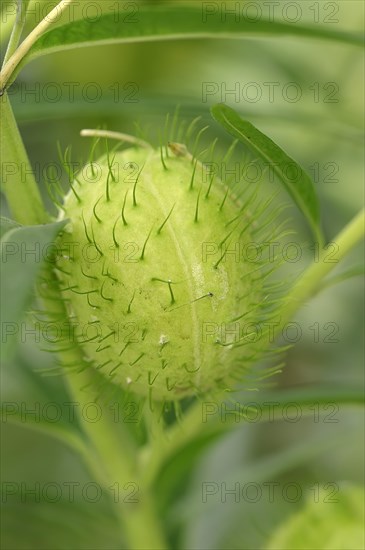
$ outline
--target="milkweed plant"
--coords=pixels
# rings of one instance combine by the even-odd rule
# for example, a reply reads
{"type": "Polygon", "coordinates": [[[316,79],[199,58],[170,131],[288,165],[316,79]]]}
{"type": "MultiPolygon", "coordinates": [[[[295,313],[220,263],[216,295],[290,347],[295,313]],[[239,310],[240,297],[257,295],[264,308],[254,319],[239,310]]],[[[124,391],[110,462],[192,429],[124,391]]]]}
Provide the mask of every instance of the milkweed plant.
{"type": "MultiPolygon", "coordinates": [[[[131,135],[105,129],[80,129],[82,138],[89,142],[89,154],[81,170],[70,170],[70,147],[58,152],[70,185],[66,193],[58,181],[45,182],[55,209],[48,213],[37,185],[9,102],[8,91],[20,70],[39,55],[106,42],[160,40],[187,34],[202,37],[221,32],[222,25],[210,19],[199,24],[200,11],[194,6],[139,6],[139,18],[133,26],[115,23],[107,13],[97,23],[81,18],[56,27],[55,20],[72,5],[72,0],[63,0],[20,42],[30,1],[18,0],[18,10],[0,75],[1,103],[1,152],[4,165],[27,167],[22,178],[9,170],[1,185],[10,215],[1,219],[2,240],[3,328],[21,322],[25,311],[34,323],[56,326],[57,340],[40,343],[56,358],[48,372],[63,378],[74,401],[83,404],[97,402],[104,412],[97,422],[88,422],[80,416],[66,434],[59,434],[55,425],[49,425],[50,435],[62,437],[81,457],[94,478],[103,488],[118,483],[124,487],[133,480],[138,488],[138,502],[110,504],[126,548],[164,549],[173,545],[157,496],[159,475],[171,458],[199,439],[224,433],[214,413],[203,423],[200,410],[203,402],[234,402],[238,392],[260,388],[268,378],[273,382],[285,366],[286,346],[272,338],[270,323],[283,328],[298,310],[331,279],[332,270],[364,236],[364,211],[355,216],[331,242],[336,242],[336,263],[325,260],[332,251],[322,232],[318,199],[310,175],[272,140],[223,102],[212,106],[209,140],[200,119],[182,120],[177,109],[167,114],[159,129],[150,135],[131,135]],[[312,262],[294,277],[285,275],[281,251],[295,231],[285,213],[286,204],[278,204],[274,191],[268,191],[268,168],[307,221],[315,244],[312,262]],[[260,182],[253,184],[220,175],[215,168],[239,158],[241,162],[262,162],[266,167],[260,182]],[[109,406],[112,401],[141,411],[136,426],[115,422],[109,406]],[[20,255],[21,243],[40,244],[49,251],[42,261],[27,259],[25,267],[20,255]],[[224,149],[217,138],[224,130],[233,141],[224,149]]],[[[248,19],[240,30],[232,26],[230,32],[239,34],[289,32],[284,23],[256,26],[248,19]]],[[[357,43],[357,39],[337,32],[297,26],[295,33],[357,43]]],[[[10,334],[3,347],[6,361],[16,350],[16,336],[10,334]]],[[[57,143],[57,136],[50,133],[49,139],[57,143]]]]}

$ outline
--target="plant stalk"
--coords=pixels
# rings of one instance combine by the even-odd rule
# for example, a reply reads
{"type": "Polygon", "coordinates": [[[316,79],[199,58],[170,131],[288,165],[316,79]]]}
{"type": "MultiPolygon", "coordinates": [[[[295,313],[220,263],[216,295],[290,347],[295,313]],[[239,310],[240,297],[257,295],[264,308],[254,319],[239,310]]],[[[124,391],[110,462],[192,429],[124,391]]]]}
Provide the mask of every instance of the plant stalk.
{"type": "Polygon", "coordinates": [[[61,0],[31,32],[23,41],[3,66],[0,75],[0,90],[4,90],[7,83],[12,75],[13,72],[32,46],[37,40],[57,19],[61,14],[74,0],[61,0]]]}
{"type": "Polygon", "coordinates": [[[328,252],[325,248],[321,250],[318,260],[313,262],[301,276],[292,288],[285,299],[285,304],[282,310],[282,315],[280,323],[282,327],[290,320],[303,303],[313,296],[321,286],[325,276],[329,274],[356,244],[364,238],[365,230],[365,208],[350,221],[332,241],[337,244],[338,248],[337,262],[327,262],[328,252]]]}
{"type": "Polygon", "coordinates": [[[3,62],[3,65],[5,65],[10,57],[12,56],[16,49],[19,43],[26,19],[26,13],[28,8],[29,0],[17,0],[17,12],[16,17],[6,51],[3,62]]]}
{"type": "MultiPolygon", "coordinates": [[[[97,403],[100,413],[96,420],[88,419],[85,413],[79,415],[80,424],[89,446],[89,456],[84,452],[79,453],[86,466],[97,482],[101,484],[107,493],[113,496],[114,505],[113,510],[117,517],[122,538],[127,539],[130,550],[167,550],[168,546],[165,540],[163,528],[156,512],[156,507],[153,501],[153,495],[143,483],[141,470],[143,466],[138,459],[138,448],[123,426],[122,422],[114,418],[110,407],[99,399],[99,376],[90,365],[85,368],[85,362],[82,351],[78,343],[71,340],[69,349],[59,352],[59,358],[73,402],[78,404],[78,411],[85,411],[92,405],[97,403]],[[133,501],[128,499],[128,490],[130,486],[137,490],[133,501]],[[77,372],[72,371],[68,365],[79,366],[77,372]]],[[[62,327],[69,322],[64,302],[60,296],[59,285],[54,272],[49,271],[44,274],[48,282],[42,285],[42,297],[46,310],[52,313],[62,327]]]]}
{"type": "Polygon", "coordinates": [[[168,545],[165,539],[157,518],[155,510],[157,506],[154,502],[150,493],[145,492],[140,488],[139,502],[134,504],[128,504],[124,515],[127,539],[130,543],[129,550],[168,550],[168,545]]]}
{"type": "MultiPolygon", "coordinates": [[[[103,406],[99,403],[103,415],[95,422],[89,422],[83,418],[82,427],[96,451],[100,466],[97,468],[98,460],[89,460],[83,456],[84,461],[98,481],[110,495],[113,489],[114,504],[114,511],[119,521],[122,536],[127,539],[129,550],[167,550],[168,546],[165,540],[162,526],[156,513],[153,495],[143,483],[141,474],[138,467],[137,449],[132,447],[125,432],[121,428],[120,422],[116,424],[107,406],[103,406]],[[136,493],[132,500],[128,500],[129,487],[135,488],[136,493]]],[[[90,375],[90,367],[81,373],[67,375],[68,386],[74,399],[80,406],[81,410],[94,401],[99,389],[93,386],[93,379],[90,375]],[[79,388],[86,382],[88,386],[88,392],[79,388]]]]}
{"type": "Polygon", "coordinates": [[[9,208],[14,219],[22,224],[29,225],[33,225],[45,223],[49,221],[49,217],[45,209],[22,139],[6,92],[0,99],[1,134],[0,139],[0,149],[2,156],[2,189],[8,202],[9,208]]]}

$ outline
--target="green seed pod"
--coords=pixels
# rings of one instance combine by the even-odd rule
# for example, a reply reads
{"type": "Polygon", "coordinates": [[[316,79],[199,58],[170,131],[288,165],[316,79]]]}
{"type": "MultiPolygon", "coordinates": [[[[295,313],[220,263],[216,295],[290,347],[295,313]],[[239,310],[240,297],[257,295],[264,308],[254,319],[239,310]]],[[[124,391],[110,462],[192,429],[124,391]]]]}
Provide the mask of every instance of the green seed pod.
{"type": "Polygon", "coordinates": [[[64,295],[69,304],[70,313],[78,322],[79,339],[91,368],[96,368],[115,383],[138,395],[149,395],[155,400],[174,400],[223,388],[232,388],[250,367],[264,347],[263,339],[250,337],[249,325],[256,322],[263,297],[263,277],[258,275],[257,265],[241,259],[241,251],[253,241],[250,232],[252,220],[244,206],[217,177],[207,177],[204,165],[194,160],[183,145],[170,144],[170,156],[164,159],[160,151],[133,147],[115,154],[112,163],[108,155],[84,167],[64,201],[64,216],[71,221],[60,239],[64,253],[58,262],[64,295]]]}

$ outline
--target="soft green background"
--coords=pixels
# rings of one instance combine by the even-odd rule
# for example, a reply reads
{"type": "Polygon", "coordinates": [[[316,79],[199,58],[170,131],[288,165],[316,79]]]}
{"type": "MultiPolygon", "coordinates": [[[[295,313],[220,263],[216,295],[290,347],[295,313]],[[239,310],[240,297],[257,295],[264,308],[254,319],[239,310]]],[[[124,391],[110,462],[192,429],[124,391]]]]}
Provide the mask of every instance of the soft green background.
{"type": "MultiPolygon", "coordinates": [[[[21,74],[10,96],[31,161],[36,170],[48,162],[58,162],[56,141],[64,147],[72,143],[74,161],[86,157],[90,141],[79,137],[79,129],[105,126],[109,129],[133,133],[136,123],[152,132],[179,103],[182,117],[190,120],[200,114],[204,123],[210,120],[209,105],[226,99],[219,94],[202,103],[202,82],[226,83],[228,88],[254,81],[263,89],[263,98],[257,102],[236,102],[228,95],[226,101],[278,143],[313,175],[312,165],[319,162],[320,170],[316,188],[320,198],[325,234],[330,240],[358,210],[363,202],[363,56],[361,49],[332,42],[284,37],[272,39],[181,41],[97,47],[45,57],[29,65],[21,74]],[[99,101],[89,102],[76,91],[74,100],[68,101],[67,82],[79,83],[78,90],[92,82],[98,83],[103,95],[99,101]],[[137,103],[114,102],[111,88],[116,82],[124,98],[123,85],[138,86],[137,103]],[[289,82],[296,82],[303,91],[303,98],[295,104],[283,101],[280,90],[289,82]],[[337,103],[325,103],[322,86],[332,81],[338,86],[337,103]],[[61,101],[48,101],[43,92],[51,81],[62,93],[61,101]],[[275,101],[270,103],[264,82],[278,82],[275,101]],[[327,181],[326,163],[336,163],[338,171],[333,182],[327,181]],[[318,81],[321,99],[315,103],[310,87],[318,81]],[[39,94],[32,95],[29,90],[39,85],[39,94]]],[[[363,416],[360,408],[339,406],[334,423],[304,417],[297,422],[239,423],[233,432],[204,452],[191,476],[184,480],[166,516],[176,548],[217,549],[265,548],[275,530],[290,516],[294,517],[307,499],[313,502],[313,484],[337,483],[340,487],[339,496],[346,494],[346,487],[363,484],[363,416]],[[229,498],[222,504],[218,496],[202,503],[200,484],[205,481],[238,483],[273,481],[298,483],[303,488],[303,498],[295,505],[277,497],[272,504],[264,497],[255,504],[229,498]]],[[[288,354],[286,368],[275,380],[277,388],[320,387],[357,387],[362,384],[363,288],[360,277],[329,288],[313,299],[296,317],[304,336],[288,354]],[[338,325],[337,343],[324,343],[326,322],[338,325]],[[310,327],[317,321],[321,327],[319,343],[315,342],[310,327]]],[[[73,503],[55,504],[21,504],[9,497],[3,521],[4,549],[119,548],[112,518],[108,514],[107,498],[98,504],[73,503]]],[[[3,480],[47,483],[74,480],[84,483],[89,479],[79,459],[62,445],[22,425],[2,424],[3,450],[3,480]]],[[[52,359],[29,342],[19,347],[17,359],[2,369],[3,401],[28,402],[68,401],[61,379],[41,376],[36,370],[50,366],[52,359]]],[[[330,2],[338,8],[337,23],[324,23],[325,3],[319,2],[320,24],[330,25],[339,30],[361,30],[364,9],[362,1],[330,2]]],[[[291,207],[290,213],[300,241],[308,242],[310,238],[301,216],[291,207]]],[[[313,23],[312,2],[302,1],[303,22],[313,23]]],[[[362,248],[358,247],[344,263],[349,265],[361,263],[362,248]]],[[[213,122],[209,137],[217,135],[228,144],[229,139],[213,122]]],[[[241,399],[254,402],[257,394],[246,393],[241,399]]],[[[299,265],[288,266],[288,271],[299,273],[299,265]]],[[[340,529],[340,521],[335,521],[330,530],[340,529]]],[[[109,1],[99,2],[104,10],[109,1]]],[[[326,509],[337,504],[322,505],[326,509]]]]}

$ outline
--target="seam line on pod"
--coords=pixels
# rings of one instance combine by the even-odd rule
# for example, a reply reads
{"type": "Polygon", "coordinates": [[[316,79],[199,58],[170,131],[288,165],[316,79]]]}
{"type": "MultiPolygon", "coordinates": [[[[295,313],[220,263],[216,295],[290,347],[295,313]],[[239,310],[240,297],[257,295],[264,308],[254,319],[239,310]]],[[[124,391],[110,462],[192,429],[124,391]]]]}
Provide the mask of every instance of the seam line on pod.
{"type": "MultiPolygon", "coordinates": [[[[199,342],[199,331],[197,314],[196,309],[196,301],[194,301],[193,289],[191,283],[191,276],[186,259],[175,232],[171,224],[166,224],[166,229],[170,234],[175,245],[175,248],[180,259],[186,278],[191,299],[190,304],[190,308],[192,316],[192,332],[194,341],[193,342],[194,372],[196,368],[196,383],[199,383],[201,362],[199,342]]],[[[151,191],[165,216],[169,214],[161,203],[160,197],[158,191],[155,186],[150,173],[147,169],[144,175],[148,177],[151,191]]]]}

